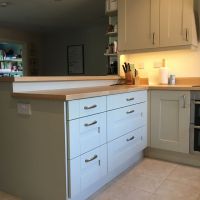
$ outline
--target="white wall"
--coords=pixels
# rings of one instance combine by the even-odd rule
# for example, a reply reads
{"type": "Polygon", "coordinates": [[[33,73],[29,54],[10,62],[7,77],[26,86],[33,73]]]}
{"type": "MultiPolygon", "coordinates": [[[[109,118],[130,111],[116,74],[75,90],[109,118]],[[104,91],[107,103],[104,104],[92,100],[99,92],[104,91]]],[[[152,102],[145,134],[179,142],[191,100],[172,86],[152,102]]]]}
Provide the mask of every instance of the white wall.
{"type": "Polygon", "coordinates": [[[75,45],[84,44],[85,58],[84,56],[85,62],[85,75],[106,75],[106,63],[105,58],[103,54],[105,50],[106,42],[106,37],[104,37],[106,28],[101,25],[96,27],[79,30],[79,29],[75,30],[67,31],[56,33],[49,35],[45,35],[43,42],[44,47],[43,50],[44,51],[43,58],[43,66],[42,73],[45,75],[63,75],[67,74],[67,45],[75,45]]]}

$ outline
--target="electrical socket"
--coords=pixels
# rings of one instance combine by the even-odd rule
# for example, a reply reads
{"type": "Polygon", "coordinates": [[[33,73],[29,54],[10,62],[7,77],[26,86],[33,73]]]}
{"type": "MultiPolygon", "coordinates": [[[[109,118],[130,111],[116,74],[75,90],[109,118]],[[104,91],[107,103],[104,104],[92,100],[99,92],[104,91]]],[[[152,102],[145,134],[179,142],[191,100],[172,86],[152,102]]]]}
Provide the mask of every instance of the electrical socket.
{"type": "Polygon", "coordinates": [[[31,104],[29,103],[17,103],[17,113],[21,115],[31,115],[32,113],[31,108],[31,104]]]}
{"type": "Polygon", "coordinates": [[[162,66],[162,61],[154,61],[153,66],[153,68],[161,68],[162,66]]]}
{"type": "Polygon", "coordinates": [[[137,70],[138,69],[144,69],[144,63],[142,62],[138,63],[136,65],[137,70]]]}

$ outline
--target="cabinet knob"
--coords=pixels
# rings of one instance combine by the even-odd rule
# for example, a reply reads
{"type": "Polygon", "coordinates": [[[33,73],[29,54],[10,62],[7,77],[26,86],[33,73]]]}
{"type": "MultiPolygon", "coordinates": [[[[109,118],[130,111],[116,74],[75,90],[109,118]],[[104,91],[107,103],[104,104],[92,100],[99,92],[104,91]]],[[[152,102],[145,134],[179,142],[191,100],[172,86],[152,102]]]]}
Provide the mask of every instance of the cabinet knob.
{"type": "Polygon", "coordinates": [[[186,30],[186,34],[185,32],[186,36],[185,34],[186,41],[189,41],[189,31],[187,27],[186,30]]]}
{"type": "Polygon", "coordinates": [[[90,162],[98,158],[97,154],[96,156],[95,154],[92,158],[88,159],[85,160],[86,163],[90,162]]]}
{"type": "Polygon", "coordinates": [[[186,95],[183,95],[183,107],[185,110],[186,106],[186,95]]]}
{"type": "Polygon", "coordinates": [[[133,136],[130,138],[125,140],[128,142],[136,138],[133,136]]]}
{"type": "Polygon", "coordinates": [[[131,113],[135,112],[135,110],[131,110],[126,112],[127,114],[131,114],[131,113]]]}
{"type": "Polygon", "coordinates": [[[136,98],[132,97],[130,98],[125,99],[128,101],[132,101],[136,98]]]}
{"type": "Polygon", "coordinates": [[[97,121],[96,120],[90,123],[85,123],[84,126],[86,127],[91,126],[97,124],[97,121]]]}
{"type": "Polygon", "coordinates": [[[152,37],[152,44],[155,45],[155,32],[153,32],[152,37]]]}
{"type": "Polygon", "coordinates": [[[92,109],[97,107],[96,103],[95,105],[89,106],[85,106],[84,109],[87,110],[92,109]]]}

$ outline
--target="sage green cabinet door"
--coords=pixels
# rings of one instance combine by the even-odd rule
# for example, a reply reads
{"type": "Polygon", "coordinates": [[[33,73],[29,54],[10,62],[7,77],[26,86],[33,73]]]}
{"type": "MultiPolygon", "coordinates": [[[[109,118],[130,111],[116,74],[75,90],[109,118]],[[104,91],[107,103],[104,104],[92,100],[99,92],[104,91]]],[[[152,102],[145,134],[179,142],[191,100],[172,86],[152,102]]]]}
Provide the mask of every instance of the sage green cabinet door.
{"type": "Polygon", "coordinates": [[[160,0],[160,47],[162,47],[186,45],[192,44],[192,33],[193,5],[193,0],[160,0]]]}
{"type": "Polygon", "coordinates": [[[120,52],[121,51],[143,49],[158,47],[159,43],[159,0],[118,0],[118,22],[119,26],[118,31],[118,40],[119,44],[118,48],[120,52]]]}
{"type": "Polygon", "coordinates": [[[151,103],[150,101],[151,109],[151,147],[161,149],[185,153],[189,153],[189,134],[190,112],[190,91],[151,91],[151,103]]]}

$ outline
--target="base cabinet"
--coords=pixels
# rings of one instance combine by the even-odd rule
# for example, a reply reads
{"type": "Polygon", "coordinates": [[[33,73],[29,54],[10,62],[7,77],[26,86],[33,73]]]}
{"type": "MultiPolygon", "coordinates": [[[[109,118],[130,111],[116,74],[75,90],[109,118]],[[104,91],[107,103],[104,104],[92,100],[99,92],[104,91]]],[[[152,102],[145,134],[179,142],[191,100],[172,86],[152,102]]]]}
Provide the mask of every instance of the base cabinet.
{"type": "Polygon", "coordinates": [[[68,198],[72,200],[82,200],[86,199],[99,189],[137,161],[141,157],[143,149],[147,147],[147,91],[138,91],[105,96],[102,97],[71,101],[66,103],[68,121],[66,121],[67,139],[68,148],[67,149],[68,159],[67,163],[68,171],[68,198]],[[77,112],[72,114],[71,112],[76,106],[77,112]]]}
{"type": "Polygon", "coordinates": [[[147,147],[146,132],[146,127],[141,127],[113,141],[108,143],[108,172],[111,172],[116,171],[116,173],[118,173],[124,170],[124,168],[128,168],[130,166],[128,165],[134,158],[135,154],[136,154],[141,151],[145,148],[147,147]]]}
{"type": "Polygon", "coordinates": [[[103,145],[103,146],[97,148],[87,153],[82,155],[79,157],[69,161],[69,173],[70,171],[69,181],[70,185],[68,186],[69,188],[69,197],[73,199],[74,199],[79,196],[79,194],[89,189],[95,184],[101,181],[101,179],[105,178],[107,174],[107,145],[103,145]]]}
{"type": "Polygon", "coordinates": [[[190,112],[190,91],[151,91],[151,131],[151,147],[166,150],[184,153],[189,153],[189,134],[190,112]]]}

